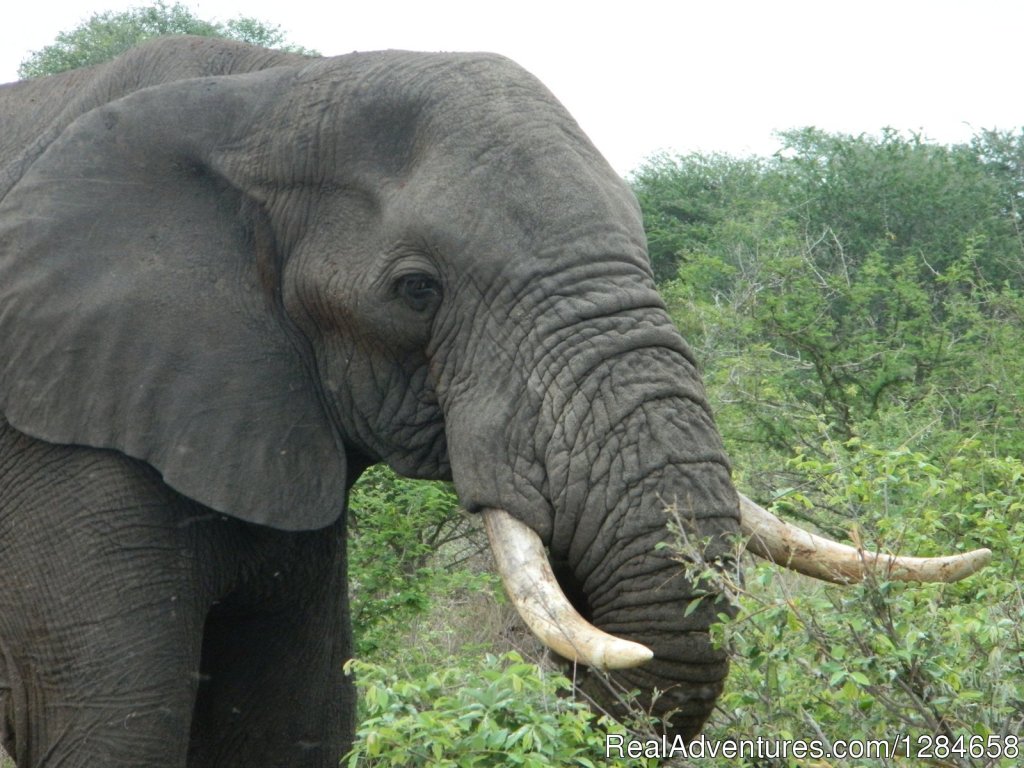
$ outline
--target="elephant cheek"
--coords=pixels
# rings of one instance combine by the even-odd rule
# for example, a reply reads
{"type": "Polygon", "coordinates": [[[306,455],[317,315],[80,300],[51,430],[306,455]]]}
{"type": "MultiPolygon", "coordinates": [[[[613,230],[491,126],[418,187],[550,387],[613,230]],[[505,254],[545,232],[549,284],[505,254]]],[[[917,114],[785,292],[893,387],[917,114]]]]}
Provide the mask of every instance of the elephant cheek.
{"type": "Polygon", "coordinates": [[[491,508],[504,510],[534,531],[544,543],[550,541],[554,511],[547,492],[547,478],[543,464],[532,458],[532,440],[523,439],[523,434],[534,434],[534,429],[523,429],[512,417],[515,410],[507,393],[491,392],[489,396],[452,404],[446,411],[446,433],[451,475],[462,505],[469,513],[478,513],[491,508]]]}

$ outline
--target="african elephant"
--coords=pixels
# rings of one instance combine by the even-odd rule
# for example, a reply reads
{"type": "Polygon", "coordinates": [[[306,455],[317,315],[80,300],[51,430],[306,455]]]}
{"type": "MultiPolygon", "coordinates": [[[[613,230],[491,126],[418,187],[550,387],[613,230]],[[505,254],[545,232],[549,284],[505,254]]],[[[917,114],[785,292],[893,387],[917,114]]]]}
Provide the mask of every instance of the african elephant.
{"type": "MultiPolygon", "coordinates": [[[[4,743],[20,766],[333,766],[352,740],[354,692],[341,667],[352,651],[344,566],[347,489],[368,465],[381,461],[410,477],[452,479],[465,509],[486,514],[497,549],[522,536],[530,561],[548,558],[585,635],[550,639],[562,655],[616,670],[611,679],[656,700],[671,732],[697,734],[722,688],[727,660],[707,631],[720,608],[707,601],[687,612],[695,587],[657,545],[666,538],[666,499],[692,520],[710,562],[726,560],[740,525],[739,501],[690,350],[675,330],[655,289],[636,200],[552,95],[518,66],[496,55],[387,52],[312,59],[211,39],[169,38],[145,45],[104,66],[0,88],[0,700],[4,743]]],[[[513,579],[531,564],[501,555],[513,579]]]]}

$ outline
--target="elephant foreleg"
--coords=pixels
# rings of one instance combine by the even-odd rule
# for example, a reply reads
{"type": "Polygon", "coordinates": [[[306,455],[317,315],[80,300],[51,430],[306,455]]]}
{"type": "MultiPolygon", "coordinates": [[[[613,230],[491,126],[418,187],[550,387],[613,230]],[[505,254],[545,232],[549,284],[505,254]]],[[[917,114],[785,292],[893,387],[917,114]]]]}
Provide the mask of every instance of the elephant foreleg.
{"type": "Polygon", "coordinates": [[[211,598],[196,547],[196,531],[180,523],[196,507],[169,491],[154,471],[115,453],[48,444],[19,434],[0,420],[0,646],[4,740],[19,768],[143,766],[181,768],[185,765],[189,727],[198,685],[203,623],[211,598]]]}
{"type": "Polygon", "coordinates": [[[179,525],[185,502],[162,490],[157,475],[116,454],[48,445],[13,435],[0,423],[0,649],[5,681],[4,740],[20,768],[137,766],[182,768],[186,761],[189,728],[198,682],[202,626],[207,600],[189,539],[193,535],[179,525]],[[14,461],[3,460],[12,439],[17,442],[14,461]]]}
{"type": "MultiPolygon", "coordinates": [[[[256,532],[260,550],[270,549],[274,557],[264,560],[264,572],[214,608],[207,622],[204,635],[201,682],[193,722],[188,768],[251,768],[258,765],[285,768],[334,768],[352,740],[355,692],[351,681],[343,672],[344,662],[352,655],[346,594],[343,532],[340,527],[302,534],[265,531],[256,532]]],[[[253,527],[236,521],[231,524],[245,536],[253,533],[253,527]]]]}
{"type": "Polygon", "coordinates": [[[318,531],[288,533],[228,518],[174,493],[150,467],[113,452],[46,444],[18,434],[0,420],[0,735],[20,768],[71,767],[221,768],[259,766],[287,768],[332,768],[352,740],[354,692],[342,669],[351,652],[345,572],[344,521],[318,531]]]}

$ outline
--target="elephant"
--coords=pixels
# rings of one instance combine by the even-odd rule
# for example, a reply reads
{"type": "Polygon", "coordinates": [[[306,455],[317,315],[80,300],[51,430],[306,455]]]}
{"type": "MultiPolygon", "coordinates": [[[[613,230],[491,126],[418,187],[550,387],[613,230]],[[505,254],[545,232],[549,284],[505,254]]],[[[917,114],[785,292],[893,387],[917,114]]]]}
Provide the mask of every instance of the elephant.
{"type": "MultiPolygon", "coordinates": [[[[637,200],[542,83],[503,56],[385,51],[311,58],[206,37],[153,40],[102,66],[0,87],[0,732],[18,766],[334,766],[353,739],[355,692],[342,667],[353,651],[346,589],[346,494],[364,469],[382,461],[404,476],[452,480],[465,511],[484,515],[500,567],[529,622],[563,658],[582,664],[578,684],[614,708],[613,688],[635,689],[671,734],[694,737],[715,706],[729,663],[708,632],[723,607],[700,597],[703,587],[663,549],[670,501],[695,530],[705,562],[730,568],[740,531],[752,533],[767,557],[797,565],[818,543],[763,543],[780,522],[741,523],[741,505],[692,352],[675,329],[655,288],[637,200]]],[[[850,549],[844,578],[854,578],[865,557],[850,549]]]]}

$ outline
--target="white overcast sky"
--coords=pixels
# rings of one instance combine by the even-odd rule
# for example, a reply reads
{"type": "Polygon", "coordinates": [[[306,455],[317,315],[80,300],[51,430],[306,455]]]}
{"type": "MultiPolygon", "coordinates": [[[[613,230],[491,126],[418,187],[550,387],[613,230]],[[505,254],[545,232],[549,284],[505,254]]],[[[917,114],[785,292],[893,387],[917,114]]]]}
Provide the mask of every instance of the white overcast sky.
{"type": "MultiPolygon", "coordinates": [[[[495,51],[510,56],[538,76],[569,109],[616,169],[625,174],[657,150],[770,154],[778,147],[772,132],[807,125],[849,133],[876,133],[884,126],[917,131],[939,142],[963,141],[980,128],[1020,129],[1024,124],[1024,3],[1020,0],[930,0],[844,0],[748,0],[576,2],[513,0],[499,2],[448,0],[335,2],[317,0],[189,0],[184,3],[203,19],[223,21],[242,15],[280,25],[292,41],[330,55],[386,48],[495,51]]],[[[148,4],[145,0],[12,0],[4,10],[0,36],[0,83],[14,79],[19,61],[96,12],[148,4]]]]}

